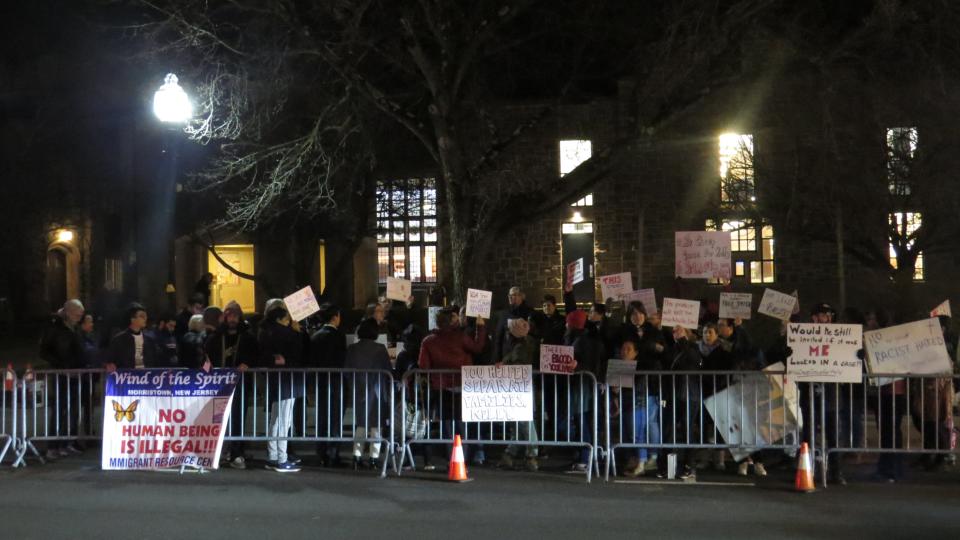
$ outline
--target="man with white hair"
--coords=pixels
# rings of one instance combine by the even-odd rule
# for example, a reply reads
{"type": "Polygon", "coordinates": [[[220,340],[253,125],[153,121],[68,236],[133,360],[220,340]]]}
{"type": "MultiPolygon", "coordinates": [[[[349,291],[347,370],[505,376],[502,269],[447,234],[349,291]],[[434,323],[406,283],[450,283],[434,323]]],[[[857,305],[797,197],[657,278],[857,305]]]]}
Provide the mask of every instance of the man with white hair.
{"type": "Polygon", "coordinates": [[[511,319],[519,319],[528,320],[534,314],[534,310],[525,302],[525,295],[519,286],[514,286],[509,289],[508,296],[509,305],[500,315],[494,335],[492,362],[500,362],[508,350],[506,346],[509,337],[507,321],[511,319]]]}
{"type": "MultiPolygon", "coordinates": [[[[83,368],[83,349],[77,326],[83,317],[84,307],[78,298],[66,301],[45,331],[41,340],[41,358],[46,362],[48,369],[61,370],[78,369],[83,368]]],[[[57,375],[48,381],[48,388],[57,392],[58,410],[51,410],[53,425],[59,427],[59,435],[68,436],[77,436],[77,414],[68,414],[69,410],[76,411],[81,402],[78,389],[77,379],[72,379],[66,375],[57,375]],[[67,407],[67,402],[72,402],[73,407],[67,407]]],[[[50,460],[73,453],[80,453],[79,448],[72,442],[65,445],[56,441],[50,441],[46,455],[50,460]]]]}

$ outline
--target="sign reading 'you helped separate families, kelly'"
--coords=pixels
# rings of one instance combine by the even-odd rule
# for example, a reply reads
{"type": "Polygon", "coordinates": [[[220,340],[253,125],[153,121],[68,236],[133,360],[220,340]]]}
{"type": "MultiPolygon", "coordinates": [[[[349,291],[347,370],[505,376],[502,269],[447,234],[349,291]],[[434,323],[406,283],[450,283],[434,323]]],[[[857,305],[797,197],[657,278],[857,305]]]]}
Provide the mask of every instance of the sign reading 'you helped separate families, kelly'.
{"type": "Polygon", "coordinates": [[[789,380],[793,382],[819,382],[858,383],[862,382],[862,361],[857,357],[857,353],[862,347],[862,326],[858,324],[834,324],[790,323],[788,326],[787,339],[793,354],[787,359],[786,372],[789,380]]]}
{"type": "Polygon", "coordinates": [[[502,365],[500,366],[465,366],[461,367],[462,383],[462,422],[511,421],[533,421],[533,396],[532,367],[528,365],[502,365]]]}
{"type": "Polygon", "coordinates": [[[947,352],[940,324],[937,317],[863,333],[867,357],[869,373],[890,374],[943,374],[952,372],[950,358],[947,352]]]}
{"type": "Polygon", "coordinates": [[[218,469],[225,429],[229,416],[234,389],[239,377],[236,370],[151,370],[119,370],[107,375],[104,397],[102,456],[102,470],[115,470],[159,469],[184,466],[218,469]]]}
{"type": "Polygon", "coordinates": [[[731,244],[729,232],[698,231],[677,231],[675,235],[675,270],[677,277],[686,278],[712,278],[731,279],[731,244]]]}

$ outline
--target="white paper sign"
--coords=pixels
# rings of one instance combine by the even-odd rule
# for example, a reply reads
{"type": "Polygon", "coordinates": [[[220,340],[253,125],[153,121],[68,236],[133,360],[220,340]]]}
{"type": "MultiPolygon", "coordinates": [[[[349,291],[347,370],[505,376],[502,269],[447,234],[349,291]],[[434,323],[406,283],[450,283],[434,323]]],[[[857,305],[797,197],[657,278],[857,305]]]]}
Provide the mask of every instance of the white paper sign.
{"type": "Polygon", "coordinates": [[[675,236],[675,272],[678,277],[685,278],[716,278],[731,279],[731,241],[729,232],[688,231],[684,232],[676,231],[675,236]]]}
{"type": "Polygon", "coordinates": [[[533,421],[533,398],[532,367],[528,365],[504,365],[500,366],[461,366],[462,386],[462,422],[509,421],[533,421]]]}
{"type": "Polygon", "coordinates": [[[945,300],[931,311],[930,314],[931,317],[937,317],[943,315],[943,316],[952,317],[950,302],[949,300],[945,300]]]}
{"type": "Polygon", "coordinates": [[[574,347],[568,346],[542,344],[540,347],[540,371],[547,373],[568,374],[573,373],[576,365],[574,358],[574,347]]]}
{"type": "Polygon", "coordinates": [[[306,319],[320,310],[311,286],[308,286],[284,298],[283,301],[289,313],[292,320],[301,321],[306,319]]]}
{"type": "Polygon", "coordinates": [[[492,299],[492,292],[488,291],[473,289],[468,289],[467,293],[466,314],[467,317],[482,317],[486,319],[490,318],[492,299]]]}
{"type": "Polygon", "coordinates": [[[584,280],[584,262],[583,258],[581,258],[568,264],[566,268],[567,276],[567,283],[572,286],[581,282],[584,280]]]}
{"type": "Polygon", "coordinates": [[[792,315],[797,315],[800,311],[800,307],[798,290],[794,290],[791,294],[793,296],[797,299],[794,309],[792,311],[792,315]]]}
{"type": "Polygon", "coordinates": [[[668,298],[664,298],[662,314],[662,325],[666,327],[679,326],[688,329],[697,329],[699,324],[699,313],[700,301],[668,298]]]}
{"type": "Polygon", "coordinates": [[[428,306],[428,330],[433,330],[437,328],[436,317],[438,313],[443,309],[439,306],[428,306]]]}
{"type": "Polygon", "coordinates": [[[388,276],[386,286],[386,297],[391,300],[395,300],[403,302],[407,302],[412,293],[412,282],[408,280],[391,277],[388,276]]]}
{"type": "Polygon", "coordinates": [[[788,345],[792,350],[792,356],[787,359],[787,373],[790,380],[797,382],[817,382],[858,383],[862,382],[862,362],[857,356],[857,351],[862,348],[862,326],[858,324],[835,324],[789,323],[787,334],[788,345]]]}
{"type": "Polygon", "coordinates": [[[946,374],[952,372],[951,361],[946,349],[939,320],[935,318],[923,320],[867,332],[864,335],[868,371],[872,373],[911,374],[946,374]]]}
{"type": "Polygon", "coordinates": [[[719,315],[720,318],[728,319],[750,319],[752,311],[752,293],[734,293],[720,292],[719,315]]]}
{"type": "Polygon", "coordinates": [[[614,274],[600,277],[602,302],[606,302],[610,298],[617,300],[629,293],[633,290],[632,283],[632,277],[630,272],[623,272],[625,273],[614,274]]]}
{"type": "MultiPolygon", "coordinates": [[[[616,359],[609,359],[607,366],[606,381],[608,385],[626,388],[634,388],[637,368],[636,361],[616,359]]],[[[656,378],[656,375],[651,376],[656,378]]]]}
{"type": "Polygon", "coordinates": [[[758,309],[758,313],[764,314],[781,320],[788,321],[793,313],[795,307],[797,303],[797,298],[791,295],[782,293],[768,288],[764,292],[760,305],[758,309]]]}
{"type": "Polygon", "coordinates": [[[647,289],[642,289],[628,293],[624,297],[624,302],[627,303],[634,301],[638,301],[642,303],[648,316],[649,316],[659,313],[657,306],[655,294],[655,291],[652,287],[647,289]]]}

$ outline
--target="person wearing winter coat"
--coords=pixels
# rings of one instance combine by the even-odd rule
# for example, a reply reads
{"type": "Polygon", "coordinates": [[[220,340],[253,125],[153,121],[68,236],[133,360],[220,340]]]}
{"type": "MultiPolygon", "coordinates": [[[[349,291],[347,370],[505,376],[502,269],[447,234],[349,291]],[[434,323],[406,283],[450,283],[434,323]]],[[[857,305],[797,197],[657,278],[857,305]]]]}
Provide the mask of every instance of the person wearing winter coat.
{"type": "MultiPolygon", "coordinates": [[[[528,365],[535,370],[539,363],[539,340],[530,335],[530,325],[528,321],[520,318],[514,318],[507,321],[508,335],[504,349],[505,353],[498,365],[528,365]]],[[[537,472],[539,464],[537,460],[538,452],[537,446],[538,436],[535,422],[508,423],[506,437],[509,440],[526,441],[524,467],[531,472],[537,472]]],[[[520,459],[520,446],[511,444],[506,447],[500,462],[499,467],[510,469],[514,467],[514,459],[520,459]]]]}
{"type": "MultiPolygon", "coordinates": [[[[390,414],[388,397],[391,390],[388,378],[382,374],[368,371],[347,374],[345,384],[351,393],[351,400],[354,405],[354,443],[353,450],[354,468],[359,469],[363,464],[375,469],[379,467],[378,461],[381,445],[379,441],[381,429],[390,414]],[[365,441],[378,441],[369,443],[369,459],[366,463],[362,462],[365,441]]],[[[379,326],[374,318],[365,318],[357,328],[357,342],[347,347],[344,367],[349,370],[373,370],[390,371],[391,367],[389,355],[385,346],[377,341],[379,326]]]]}
{"type": "MultiPolygon", "coordinates": [[[[309,367],[325,369],[343,369],[347,351],[346,336],[341,329],[342,315],[339,307],[331,303],[325,303],[320,306],[319,318],[322,325],[311,337],[309,367]]],[[[318,375],[318,385],[319,401],[317,405],[319,418],[319,431],[322,437],[338,437],[342,431],[342,375],[338,372],[323,372],[318,375]]],[[[339,462],[338,444],[319,441],[317,445],[317,453],[323,466],[337,466],[339,462]]]]}
{"type": "MultiPolygon", "coordinates": [[[[268,442],[268,456],[267,469],[282,473],[299,472],[301,467],[289,458],[286,439],[291,435],[295,400],[302,395],[302,378],[295,372],[279,371],[274,378],[267,378],[270,411],[268,433],[273,439],[268,442]]],[[[264,367],[287,368],[298,368],[302,365],[303,341],[301,335],[292,328],[292,319],[283,304],[274,302],[272,306],[266,311],[264,320],[260,325],[258,339],[259,365],[264,367]]]]}

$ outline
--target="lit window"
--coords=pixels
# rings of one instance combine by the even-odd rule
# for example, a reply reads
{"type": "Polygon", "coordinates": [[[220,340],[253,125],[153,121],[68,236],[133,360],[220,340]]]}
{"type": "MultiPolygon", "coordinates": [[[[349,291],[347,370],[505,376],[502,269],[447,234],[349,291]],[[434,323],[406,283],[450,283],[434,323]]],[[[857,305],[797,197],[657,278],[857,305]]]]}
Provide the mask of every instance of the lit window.
{"type": "Polygon", "coordinates": [[[387,276],[408,279],[417,282],[436,282],[436,247],[437,239],[436,192],[434,178],[413,178],[379,182],[377,192],[377,228],[379,280],[385,283],[387,276]]]}
{"type": "MultiPolygon", "coordinates": [[[[562,177],[569,173],[585,161],[591,158],[592,154],[592,144],[590,140],[560,140],[560,176],[562,177]]],[[[589,206],[593,206],[593,198],[592,194],[588,194],[571,205],[575,207],[589,206]]]]}
{"type": "Polygon", "coordinates": [[[753,135],[745,134],[727,133],[719,136],[719,169],[721,193],[721,203],[726,205],[749,204],[756,201],[754,177],[754,152],[753,135]]]}
{"type": "MultiPolygon", "coordinates": [[[[774,231],[772,226],[768,224],[756,225],[751,221],[745,220],[721,220],[719,229],[715,220],[706,220],[705,225],[705,230],[710,231],[722,230],[731,233],[731,251],[736,252],[745,258],[734,261],[734,277],[746,277],[746,270],[749,266],[750,283],[773,283],[775,279],[774,244],[774,231]]],[[[720,279],[712,279],[708,282],[715,284],[720,283],[720,279]]]]}
{"type": "Polygon", "coordinates": [[[918,145],[918,135],[916,127],[898,127],[886,129],[886,163],[889,192],[893,195],[906,196],[911,194],[911,171],[918,145]]]}
{"type": "Polygon", "coordinates": [[[562,234],[588,234],[593,233],[593,222],[580,222],[576,223],[562,223],[562,234]]]}
{"type": "MultiPolygon", "coordinates": [[[[915,237],[922,224],[922,214],[915,212],[900,212],[889,215],[890,234],[889,243],[889,261],[892,269],[897,269],[900,250],[904,250],[904,255],[908,254],[915,247],[915,237]]],[[[924,264],[922,251],[917,251],[914,263],[914,281],[920,281],[924,280],[924,264]]]]}

